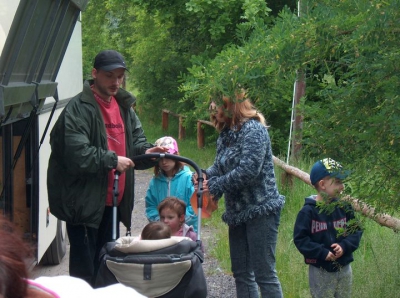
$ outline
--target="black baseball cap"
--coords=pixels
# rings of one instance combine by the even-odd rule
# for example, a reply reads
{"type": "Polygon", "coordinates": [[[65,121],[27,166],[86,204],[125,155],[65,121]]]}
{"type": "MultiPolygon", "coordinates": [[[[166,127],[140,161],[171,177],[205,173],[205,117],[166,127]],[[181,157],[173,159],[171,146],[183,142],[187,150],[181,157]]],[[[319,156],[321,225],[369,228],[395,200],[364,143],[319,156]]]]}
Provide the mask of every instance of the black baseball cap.
{"type": "Polygon", "coordinates": [[[350,171],[348,170],[344,170],[341,164],[330,158],[326,158],[316,162],[313,166],[311,170],[310,175],[311,184],[314,185],[320,180],[328,176],[342,180],[346,178],[350,175],[350,171]]]}
{"type": "Polygon", "coordinates": [[[94,68],[98,70],[110,71],[118,68],[122,68],[126,70],[128,70],[125,63],[124,58],[120,53],[114,50],[104,50],[97,54],[94,61],[94,68]]]}

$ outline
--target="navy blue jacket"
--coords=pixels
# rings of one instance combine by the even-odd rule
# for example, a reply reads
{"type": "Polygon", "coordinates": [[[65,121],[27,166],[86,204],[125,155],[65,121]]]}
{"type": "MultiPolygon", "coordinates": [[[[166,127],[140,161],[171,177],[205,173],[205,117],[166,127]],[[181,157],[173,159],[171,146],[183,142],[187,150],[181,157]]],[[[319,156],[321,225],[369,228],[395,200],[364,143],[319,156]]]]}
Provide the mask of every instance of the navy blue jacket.
{"type": "MultiPolygon", "coordinates": [[[[322,212],[316,203],[315,196],[312,196],[305,199],[304,205],[298,214],[294,228],[294,242],[297,248],[304,257],[305,263],[317,267],[321,267],[329,272],[334,272],[353,261],[353,253],[358,247],[363,233],[359,227],[355,230],[351,229],[346,233],[338,231],[338,227],[346,229],[348,222],[354,218],[354,211],[351,205],[347,203],[344,205],[336,206],[332,212],[322,212]],[[337,242],[343,249],[343,255],[335,261],[324,261],[330,251],[333,252],[331,245],[337,242]]],[[[339,200],[335,199],[331,202],[336,202],[339,200]]]]}

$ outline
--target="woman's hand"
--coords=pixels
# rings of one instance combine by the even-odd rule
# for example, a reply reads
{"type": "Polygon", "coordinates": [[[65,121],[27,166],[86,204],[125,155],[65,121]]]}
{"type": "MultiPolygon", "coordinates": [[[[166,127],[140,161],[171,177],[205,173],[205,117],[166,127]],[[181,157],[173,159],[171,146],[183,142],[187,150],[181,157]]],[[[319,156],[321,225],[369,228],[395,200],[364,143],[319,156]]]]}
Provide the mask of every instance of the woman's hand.
{"type": "MultiPolygon", "coordinates": [[[[197,191],[198,185],[198,176],[196,172],[192,175],[192,180],[194,184],[195,190],[196,191],[197,191]]],[[[202,172],[203,178],[203,191],[208,191],[207,180],[206,181],[207,176],[206,178],[206,173],[202,172]]]]}

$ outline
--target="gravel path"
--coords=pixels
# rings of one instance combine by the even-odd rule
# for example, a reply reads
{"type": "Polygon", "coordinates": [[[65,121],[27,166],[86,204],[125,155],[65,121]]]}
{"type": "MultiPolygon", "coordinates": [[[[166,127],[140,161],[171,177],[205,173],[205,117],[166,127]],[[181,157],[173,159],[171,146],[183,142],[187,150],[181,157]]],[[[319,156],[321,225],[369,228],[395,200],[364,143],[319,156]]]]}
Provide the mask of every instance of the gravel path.
{"type": "MultiPolygon", "coordinates": [[[[208,298],[215,298],[236,297],[234,280],[232,276],[222,272],[217,261],[207,254],[207,251],[210,251],[215,244],[215,240],[213,237],[214,232],[211,227],[202,225],[201,236],[205,250],[205,260],[203,264],[203,268],[206,278],[208,289],[208,298]]],[[[145,196],[149,182],[152,176],[152,171],[147,170],[145,171],[136,171],[135,196],[135,205],[132,218],[132,235],[139,235],[147,222],[145,215],[145,196]]],[[[67,245],[67,254],[60,265],[52,266],[46,266],[38,265],[33,268],[31,272],[31,278],[36,278],[40,276],[49,276],[68,275],[69,249],[69,245],[67,245]]],[[[121,236],[125,235],[126,229],[122,224],[120,230],[121,236]]]]}

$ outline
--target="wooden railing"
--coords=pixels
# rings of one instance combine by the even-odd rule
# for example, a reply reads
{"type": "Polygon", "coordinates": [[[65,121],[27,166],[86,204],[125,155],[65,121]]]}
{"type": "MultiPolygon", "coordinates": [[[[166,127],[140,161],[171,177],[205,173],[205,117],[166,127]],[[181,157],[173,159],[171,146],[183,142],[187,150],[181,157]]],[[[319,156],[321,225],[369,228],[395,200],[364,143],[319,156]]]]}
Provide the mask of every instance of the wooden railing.
{"type": "MultiPolygon", "coordinates": [[[[179,127],[178,138],[180,139],[184,139],[186,135],[186,132],[183,123],[185,116],[178,114],[177,114],[166,109],[162,109],[162,128],[164,131],[168,130],[169,122],[169,116],[177,117],[179,120],[179,127]]],[[[208,125],[214,127],[213,123],[209,121],[203,120],[197,120],[197,142],[198,148],[203,148],[205,145],[205,137],[203,125],[208,125]]]]}
{"type": "Polygon", "coordinates": [[[186,131],[184,125],[183,127],[183,123],[185,116],[178,114],[177,114],[166,109],[163,109],[162,112],[162,128],[164,131],[168,130],[169,120],[169,115],[179,118],[178,139],[184,139],[186,136],[186,131]]]}

